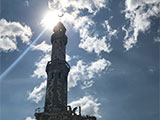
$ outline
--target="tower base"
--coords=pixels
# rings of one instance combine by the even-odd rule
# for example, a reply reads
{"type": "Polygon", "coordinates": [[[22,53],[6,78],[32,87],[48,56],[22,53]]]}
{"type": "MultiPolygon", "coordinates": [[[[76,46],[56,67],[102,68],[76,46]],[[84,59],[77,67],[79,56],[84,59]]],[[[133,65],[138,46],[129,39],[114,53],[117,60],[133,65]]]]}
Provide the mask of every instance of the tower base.
{"type": "Polygon", "coordinates": [[[92,116],[83,116],[75,114],[73,114],[68,111],[64,112],[56,113],[44,113],[46,112],[40,113],[35,113],[36,120],[96,120],[96,117],[92,116]]]}

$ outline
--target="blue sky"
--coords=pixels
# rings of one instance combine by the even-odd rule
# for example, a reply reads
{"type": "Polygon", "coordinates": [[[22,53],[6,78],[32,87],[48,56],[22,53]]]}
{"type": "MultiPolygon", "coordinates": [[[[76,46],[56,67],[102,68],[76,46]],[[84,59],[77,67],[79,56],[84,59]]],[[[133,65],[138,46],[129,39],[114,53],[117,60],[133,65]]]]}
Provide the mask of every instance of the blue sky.
{"type": "MultiPolygon", "coordinates": [[[[71,68],[68,78],[68,105],[69,103],[72,107],[81,105],[83,114],[95,115],[100,120],[159,120],[159,66],[160,51],[159,47],[160,43],[160,0],[123,0],[119,1],[111,0],[65,0],[50,0],[46,1],[42,0],[0,0],[0,54],[0,74],[2,75],[13,62],[17,60],[44,29],[44,17],[47,12],[60,10],[65,15],[61,19],[67,29],[68,42],[67,47],[67,60],[71,67],[71,68]]],[[[46,83],[46,79],[45,66],[50,59],[51,49],[50,37],[53,31],[48,29],[45,32],[18,63],[0,80],[0,120],[8,120],[12,119],[17,120],[34,120],[34,111],[36,108],[44,106],[44,99],[46,83]]],[[[50,18],[54,20],[55,22],[55,18],[50,18]]]]}

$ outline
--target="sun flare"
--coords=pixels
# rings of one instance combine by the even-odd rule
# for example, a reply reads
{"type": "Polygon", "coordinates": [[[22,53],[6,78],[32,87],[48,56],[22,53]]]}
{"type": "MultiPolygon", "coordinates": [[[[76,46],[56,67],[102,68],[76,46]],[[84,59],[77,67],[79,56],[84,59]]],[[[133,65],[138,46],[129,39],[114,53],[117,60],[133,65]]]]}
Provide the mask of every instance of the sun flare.
{"type": "Polygon", "coordinates": [[[41,23],[43,26],[44,27],[47,29],[48,29],[52,30],[56,24],[60,21],[60,17],[59,16],[60,12],[58,11],[48,11],[45,15],[41,22],[41,23]]]}

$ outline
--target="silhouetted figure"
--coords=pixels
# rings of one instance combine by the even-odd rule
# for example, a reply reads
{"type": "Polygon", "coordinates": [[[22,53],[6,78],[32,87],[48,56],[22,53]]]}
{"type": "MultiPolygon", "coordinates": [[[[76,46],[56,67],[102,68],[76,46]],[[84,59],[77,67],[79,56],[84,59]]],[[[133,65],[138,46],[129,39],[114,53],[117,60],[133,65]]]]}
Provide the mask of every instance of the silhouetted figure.
{"type": "Polygon", "coordinates": [[[73,114],[76,115],[76,112],[77,108],[76,106],[73,110],[73,114]]]}

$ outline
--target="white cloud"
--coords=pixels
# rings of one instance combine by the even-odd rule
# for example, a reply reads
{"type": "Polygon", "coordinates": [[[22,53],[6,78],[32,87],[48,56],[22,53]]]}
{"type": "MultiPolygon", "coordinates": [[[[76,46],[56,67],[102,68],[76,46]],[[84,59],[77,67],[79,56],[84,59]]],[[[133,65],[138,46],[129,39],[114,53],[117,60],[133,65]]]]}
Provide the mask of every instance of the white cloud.
{"type": "Polygon", "coordinates": [[[104,70],[108,69],[108,67],[112,64],[110,62],[104,59],[100,59],[98,60],[94,62],[93,61],[89,67],[88,65],[87,72],[88,70],[88,75],[89,79],[93,78],[95,75],[96,74],[100,75],[100,73],[104,70]]]}
{"type": "Polygon", "coordinates": [[[41,60],[36,63],[35,64],[37,68],[35,69],[33,74],[32,77],[35,77],[40,78],[41,77],[46,78],[47,76],[46,72],[45,71],[46,66],[48,61],[50,61],[50,55],[48,54],[46,54],[41,60]]]}
{"type": "MultiPolygon", "coordinates": [[[[93,20],[86,16],[82,17],[79,17],[76,21],[75,19],[75,23],[74,27],[77,31],[78,29],[80,34],[81,40],[79,46],[81,48],[87,51],[88,52],[94,52],[98,54],[99,55],[101,51],[108,52],[108,53],[112,51],[112,49],[110,45],[109,40],[107,43],[107,38],[109,38],[105,35],[106,36],[100,36],[96,31],[95,22],[93,20]],[[90,28],[93,27],[93,29],[90,28]]],[[[110,33],[112,32],[110,31],[109,31],[110,33]]],[[[105,31],[104,32],[105,34],[105,31]]]]}
{"type": "MultiPolygon", "coordinates": [[[[72,66],[70,71],[69,73],[68,80],[68,84],[69,88],[71,88],[77,86],[77,85],[80,80],[82,84],[82,88],[87,88],[92,86],[94,82],[93,79],[95,77],[98,75],[101,75],[101,71],[102,72],[108,68],[111,64],[110,62],[104,59],[100,59],[96,61],[91,63],[92,64],[88,65],[84,62],[81,60],[78,61],[76,66],[72,66]]],[[[50,54],[49,56],[48,54],[38,62],[36,64],[37,67],[32,76],[35,77],[39,78],[42,77],[45,79],[47,78],[47,75],[45,71],[46,65],[50,58],[50,54]]]]}
{"type": "Polygon", "coordinates": [[[107,43],[106,36],[99,36],[96,30],[97,29],[95,25],[95,23],[92,18],[93,18],[100,9],[106,7],[106,5],[107,1],[105,0],[77,0],[79,1],[75,0],[51,0],[48,2],[49,8],[51,8],[53,10],[60,10],[65,12],[64,16],[62,20],[64,22],[72,24],[76,31],[78,31],[80,34],[81,42],[80,40],[79,48],[81,48],[88,52],[94,52],[98,54],[99,55],[101,51],[104,51],[109,53],[111,51],[111,47],[109,43],[107,43]],[[83,16],[79,15],[84,9],[87,10],[90,15],[86,14],[83,14],[83,16]],[[72,13],[71,11],[72,8],[72,13]]]}
{"type": "Polygon", "coordinates": [[[105,7],[106,0],[77,0],[79,1],[75,0],[64,0],[66,1],[62,0],[49,0],[48,4],[49,8],[53,9],[57,9],[61,10],[66,11],[70,8],[73,8],[74,10],[74,11],[87,9],[89,13],[92,13],[97,14],[95,13],[101,9],[101,8],[105,7]]]}
{"type": "Polygon", "coordinates": [[[126,32],[126,34],[124,38],[125,39],[124,44],[125,49],[128,50],[132,48],[137,42],[137,38],[139,34],[139,32],[144,32],[150,28],[151,21],[150,18],[152,16],[160,17],[160,0],[126,0],[126,5],[125,16],[130,22],[130,26],[127,28],[123,27],[122,29],[126,32]]]}
{"type": "Polygon", "coordinates": [[[28,7],[30,6],[29,0],[25,0],[25,6],[28,7]]]}
{"type": "Polygon", "coordinates": [[[70,106],[71,104],[72,108],[76,107],[81,106],[82,114],[83,115],[92,115],[98,117],[96,118],[101,118],[101,115],[99,113],[99,108],[101,104],[99,102],[98,104],[98,99],[95,99],[91,96],[84,96],[84,97],[79,99],[79,100],[74,101],[69,104],[70,106]]]}
{"type": "Polygon", "coordinates": [[[112,49],[110,48],[110,44],[108,43],[107,45],[106,40],[106,36],[104,36],[100,37],[97,33],[93,33],[95,34],[93,35],[90,34],[95,31],[90,30],[90,27],[93,26],[94,26],[95,23],[90,19],[86,17],[81,17],[81,19],[80,19],[76,22],[77,24],[75,26],[76,29],[79,29],[80,37],[82,38],[80,42],[79,47],[89,52],[94,52],[98,54],[100,54],[101,51],[104,51],[109,53],[112,49]],[[77,22],[80,21],[82,22],[77,22]]]}
{"type": "MultiPolygon", "coordinates": [[[[41,51],[46,54],[46,58],[48,58],[44,61],[46,61],[48,60],[49,62],[49,57],[51,53],[52,47],[52,45],[50,44],[48,44],[44,41],[40,43],[41,44],[35,45],[32,47],[32,50],[36,50],[41,51]]],[[[66,55],[66,61],[70,61],[71,59],[71,58],[67,53],[66,55]]]]}
{"type": "Polygon", "coordinates": [[[155,42],[160,42],[160,25],[157,31],[157,35],[154,39],[155,42]]]}
{"type": "MultiPolygon", "coordinates": [[[[96,15],[96,13],[100,11],[101,8],[106,7],[106,0],[87,0],[89,1],[83,0],[49,0],[48,5],[50,9],[55,10],[60,10],[64,12],[65,13],[61,21],[65,23],[71,23],[69,24],[74,26],[72,27],[81,34],[80,35],[81,40],[79,46],[81,48],[87,51],[88,52],[94,52],[98,54],[102,51],[108,52],[112,51],[109,43],[106,43],[107,39],[106,36],[99,36],[96,30],[97,29],[95,25],[95,23],[92,18],[96,15]],[[80,15],[80,13],[84,10],[88,10],[89,16],[88,14],[84,15],[80,15]]],[[[69,88],[74,87],[80,82],[82,83],[82,88],[86,88],[92,86],[94,82],[93,78],[98,75],[99,75],[109,67],[111,63],[108,61],[104,59],[100,59],[88,65],[84,62],[80,60],[77,63],[77,65],[72,67],[70,72],[68,82],[69,80],[69,88]],[[96,69],[93,65],[98,65],[96,69]]],[[[40,78],[41,77],[46,78],[45,68],[50,55],[46,55],[46,56],[36,63],[37,68],[34,72],[33,76],[36,77],[40,78]]],[[[45,52],[49,49],[42,49],[38,47],[36,48],[45,52]]],[[[68,60],[72,59],[67,54],[66,59],[68,60]]],[[[46,44],[41,42],[42,46],[46,44]]]]}
{"type": "Polygon", "coordinates": [[[72,58],[68,55],[66,53],[66,60],[67,62],[71,60],[72,58]]]}
{"type": "Polygon", "coordinates": [[[29,94],[28,100],[32,100],[37,103],[43,99],[41,98],[45,95],[45,91],[47,82],[46,80],[40,84],[40,86],[35,87],[32,92],[27,93],[29,94]]]}
{"type": "Polygon", "coordinates": [[[82,84],[82,89],[90,87],[93,85],[94,81],[93,79],[98,75],[101,75],[102,72],[108,68],[111,64],[110,62],[104,59],[100,59],[96,61],[91,63],[92,64],[88,65],[84,62],[81,60],[78,61],[76,66],[72,66],[71,69],[69,73],[68,82],[69,80],[68,85],[68,87],[71,88],[77,86],[78,82],[81,82],[82,84]]]}
{"type": "Polygon", "coordinates": [[[26,117],[26,119],[24,120],[35,120],[35,119],[30,117],[26,117]]]}
{"type": "Polygon", "coordinates": [[[45,80],[47,77],[47,75],[45,71],[47,63],[47,62],[51,60],[51,56],[50,58],[51,54],[50,56],[51,52],[50,54],[52,47],[53,46],[48,44],[44,41],[39,44],[32,47],[32,50],[36,50],[41,51],[46,54],[45,55],[45,56],[42,57],[39,61],[35,63],[36,67],[36,68],[33,73],[32,77],[37,77],[38,78],[43,77],[45,80]]]}
{"type": "Polygon", "coordinates": [[[106,38],[104,35],[102,38],[98,38],[98,36],[96,35],[92,37],[87,34],[81,41],[79,45],[79,47],[89,52],[93,52],[93,51],[99,55],[101,51],[103,51],[108,52],[108,53],[112,51],[112,49],[110,45],[111,44],[106,44],[106,38]]]}
{"type": "Polygon", "coordinates": [[[1,43],[0,48],[0,52],[1,50],[6,51],[12,51],[17,49],[17,42],[16,38],[19,37],[20,37],[23,43],[29,44],[31,36],[32,36],[32,32],[29,26],[25,25],[22,25],[18,22],[9,22],[4,19],[1,19],[0,22],[0,45],[1,43]]]}
{"type": "Polygon", "coordinates": [[[109,26],[109,22],[110,21],[106,20],[105,19],[104,24],[102,24],[105,29],[106,27],[107,32],[106,30],[108,40],[111,41],[112,36],[113,37],[117,37],[118,31],[116,29],[112,29],[110,25],[109,26]]]}
{"type": "MultiPolygon", "coordinates": [[[[78,85],[78,82],[81,82],[81,87],[82,89],[91,87],[93,85],[94,81],[93,79],[97,76],[100,76],[102,72],[108,69],[108,68],[111,64],[110,62],[104,59],[100,59],[96,61],[91,63],[92,64],[88,65],[84,62],[81,60],[78,61],[76,66],[72,66],[70,72],[69,71],[68,82],[68,88],[70,88],[74,87],[78,85]]],[[[43,81],[40,86],[35,87],[32,92],[29,92],[29,95],[28,100],[32,100],[37,103],[41,100],[45,93],[46,81],[43,81]]],[[[45,69],[48,55],[46,55],[42,60],[37,63],[36,62],[37,68],[34,72],[33,76],[38,78],[42,77],[46,79],[47,75],[46,77],[45,69]]]]}
{"type": "MultiPolygon", "coordinates": [[[[46,53],[44,57],[37,62],[35,63],[36,67],[36,68],[33,73],[32,77],[34,77],[41,78],[41,77],[45,79],[47,78],[47,75],[45,69],[46,71],[46,66],[49,60],[50,62],[51,58],[50,55],[51,57],[50,53],[46,53]]],[[[67,62],[71,60],[71,57],[68,55],[66,55],[66,60],[67,62]]],[[[43,52],[47,50],[45,50],[40,48],[37,49],[44,51],[43,52]]]]}
{"type": "Polygon", "coordinates": [[[74,27],[78,32],[78,29],[80,34],[81,40],[79,46],[81,48],[87,51],[88,52],[94,52],[98,54],[100,54],[101,51],[104,51],[109,53],[112,50],[109,43],[107,43],[107,39],[106,39],[107,37],[106,36],[102,36],[100,37],[95,31],[96,28],[95,27],[92,31],[91,27],[95,26],[95,22],[87,16],[85,16],[77,18],[74,22],[75,22],[74,27]],[[91,34],[94,33],[93,35],[91,34]]]}
{"type": "Polygon", "coordinates": [[[45,53],[50,52],[52,47],[53,46],[48,44],[44,41],[39,44],[32,47],[32,50],[39,50],[45,53]]]}
{"type": "MultiPolygon", "coordinates": [[[[47,62],[50,61],[50,55],[51,49],[51,45],[49,45],[44,42],[41,43],[33,47],[33,50],[37,50],[41,51],[45,53],[45,56],[39,61],[35,63],[36,67],[36,68],[33,73],[32,77],[34,77],[41,78],[41,77],[45,79],[47,78],[47,75],[45,70],[46,68],[47,62]]],[[[46,81],[46,80],[39,85],[41,86],[37,86],[31,91],[33,92],[29,92],[29,95],[28,100],[31,100],[37,103],[42,100],[43,96],[45,95],[46,81]]],[[[72,58],[68,55],[66,55],[66,61],[70,61],[71,59],[72,58]]]]}
{"type": "Polygon", "coordinates": [[[126,4],[127,10],[131,11],[137,8],[139,5],[144,4],[150,4],[160,2],[160,0],[126,0],[126,4]]]}

